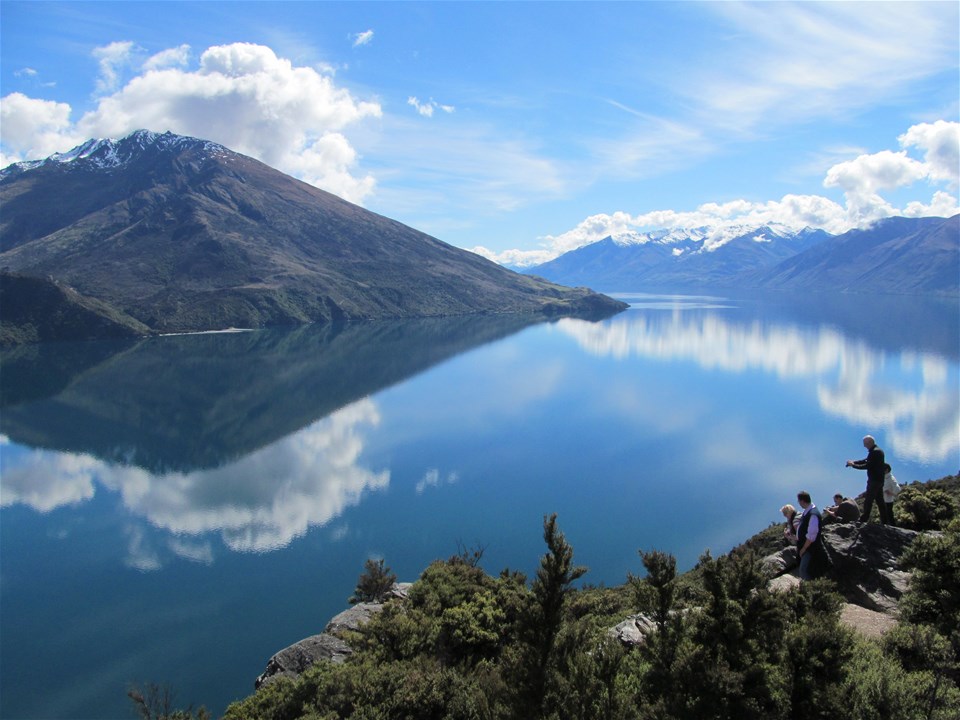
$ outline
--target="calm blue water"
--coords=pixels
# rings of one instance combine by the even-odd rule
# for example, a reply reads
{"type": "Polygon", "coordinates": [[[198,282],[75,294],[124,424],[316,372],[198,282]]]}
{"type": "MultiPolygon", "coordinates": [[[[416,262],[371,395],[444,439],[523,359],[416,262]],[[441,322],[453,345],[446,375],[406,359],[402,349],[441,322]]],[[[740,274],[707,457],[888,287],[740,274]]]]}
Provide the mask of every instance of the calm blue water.
{"type": "Polygon", "coordinates": [[[864,489],[864,474],[844,467],[845,459],[863,457],[862,435],[874,433],[902,482],[940,477],[960,470],[960,330],[957,302],[848,297],[837,300],[630,295],[631,310],[599,323],[571,319],[531,326],[516,318],[482,318],[365,325],[335,333],[316,328],[31,348],[2,355],[0,428],[0,715],[4,718],[132,718],[125,692],[131,682],[171,684],[181,705],[202,704],[219,714],[231,700],[247,695],[270,654],[317,631],[344,606],[367,557],[382,557],[402,579],[412,580],[430,561],[477,545],[485,548],[482,565],[493,574],[506,567],[533,574],[542,551],[543,515],[554,511],[591,583],[614,585],[641,571],[638,549],[664,549],[688,569],[705,549],[720,554],[779,517],[778,508],[805,488],[822,504],[836,491],[852,495],[864,489]]]}

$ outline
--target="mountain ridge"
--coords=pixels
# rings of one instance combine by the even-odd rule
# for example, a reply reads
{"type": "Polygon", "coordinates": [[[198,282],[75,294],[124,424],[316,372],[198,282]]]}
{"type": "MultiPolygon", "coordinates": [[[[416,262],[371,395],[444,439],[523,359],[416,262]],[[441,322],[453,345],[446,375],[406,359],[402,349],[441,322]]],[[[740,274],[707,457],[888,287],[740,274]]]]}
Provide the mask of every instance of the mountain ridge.
{"type": "Polygon", "coordinates": [[[782,226],[757,225],[711,231],[705,228],[635,233],[608,237],[525,271],[556,282],[587,285],[607,291],[633,291],[651,289],[755,288],[908,294],[960,295],[960,215],[949,218],[887,218],[866,229],[853,230],[836,236],[811,228],[791,232],[782,226]]]}
{"type": "Polygon", "coordinates": [[[60,156],[10,166],[0,173],[0,200],[5,208],[0,223],[0,266],[20,275],[49,278],[140,322],[154,332],[175,332],[318,322],[341,323],[355,320],[493,313],[533,313],[548,316],[569,313],[614,313],[626,305],[583,288],[573,289],[513,272],[393,220],[371,212],[212,142],[140,130],[119,141],[90,141],[60,156]]]}

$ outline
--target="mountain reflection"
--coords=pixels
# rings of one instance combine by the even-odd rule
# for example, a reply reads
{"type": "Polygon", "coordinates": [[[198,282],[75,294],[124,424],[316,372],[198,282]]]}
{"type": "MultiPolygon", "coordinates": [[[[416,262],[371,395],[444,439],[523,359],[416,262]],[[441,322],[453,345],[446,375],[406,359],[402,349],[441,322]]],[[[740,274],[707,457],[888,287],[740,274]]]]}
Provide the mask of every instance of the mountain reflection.
{"type": "Polygon", "coordinates": [[[154,338],[134,344],[79,343],[33,346],[0,356],[0,431],[19,444],[84,454],[157,473],[215,468],[236,460],[308,426],[340,408],[401,381],[459,353],[511,334],[535,321],[527,316],[508,315],[353,324],[338,331],[318,326],[251,332],[154,338]]]}
{"type": "Polygon", "coordinates": [[[513,333],[534,321],[530,317],[502,316],[439,319],[355,325],[336,331],[314,326],[287,330],[158,338],[138,343],[53,345],[19,349],[2,357],[3,403],[1,445],[4,449],[0,506],[25,505],[42,512],[92,499],[98,485],[117,494],[126,510],[164,532],[159,541],[138,524],[127,526],[127,564],[142,570],[159,568],[169,553],[197,562],[213,561],[209,533],[218,533],[228,549],[261,552],[285,546],[313,526],[323,526],[368,494],[388,487],[389,469],[372,470],[359,465],[366,431],[380,424],[379,410],[369,396],[454,355],[513,333]]]}
{"type": "MultiPolygon", "coordinates": [[[[96,483],[120,495],[125,509],[174,535],[199,537],[208,532],[219,532],[226,546],[234,550],[261,552],[284,546],[311,526],[322,525],[341,514],[349,506],[357,504],[364,493],[385,488],[389,483],[389,470],[371,471],[356,464],[363,447],[363,428],[377,426],[380,417],[373,402],[367,398],[342,409],[296,433],[222,467],[191,472],[170,472],[156,476],[140,467],[112,463],[84,455],[35,450],[4,471],[2,505],[22,503],[44,512],[93,497],[96,483]]],[[[134,532],[130,539],[129,564],[144,570],[160,566],[155,550],[147,550],[141,532],[134,532]]],[[[198,562],[213,557],[209,546],[182,538],[172,538],[168,546],[176,554],[198,562]]]]}
{"type": "MultiPolygon", "coordinates": [[[[832,325],[799,325],[776,320],[737,322],[728,305],[714,301],[650,298],[605,324],[591,324],[572,319],[561,320],[556,327],[576,339],[580,346],[593,354],[623,359],[632,356],[668,361],[692,361],[704,368],[729,372],[764,371],[784,380],[797,377],[816,378],[817,399],[823,411],[861,426],[883,430],[900,457],[926,461],[943,461],[960,449],[960,414],[956,364],[936,352],[910,349],[898,351],[878,349],[866,340],[849,336],[832,325]],[[726,312],[713,312],[717,308],[727,308],[726,312]]],[[[922,325],[913,325],[918,339],[912,346],[921,348],[927,323],[942,330],[941,317],[926,317],[922,325]]]]}

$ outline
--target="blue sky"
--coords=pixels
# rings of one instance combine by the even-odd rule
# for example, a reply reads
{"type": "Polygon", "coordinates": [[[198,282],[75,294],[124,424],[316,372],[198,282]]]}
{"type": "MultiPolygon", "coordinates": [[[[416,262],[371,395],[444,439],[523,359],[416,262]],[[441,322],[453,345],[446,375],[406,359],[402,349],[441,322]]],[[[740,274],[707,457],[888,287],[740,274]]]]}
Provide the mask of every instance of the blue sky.
{"type": "Polygon", "coordinates": [[[0,6],[0,140],[1,165],[67,150],[90,137],[119,137],[141,127],[211,139],[453,244],[515,264],[537,262],[609,234],[659,228],[773,221],[840,231],[891,215],[951,215],[958,212],[960,150],[960,3],[664,3],[162,2],[2,2],[0,6]]]}

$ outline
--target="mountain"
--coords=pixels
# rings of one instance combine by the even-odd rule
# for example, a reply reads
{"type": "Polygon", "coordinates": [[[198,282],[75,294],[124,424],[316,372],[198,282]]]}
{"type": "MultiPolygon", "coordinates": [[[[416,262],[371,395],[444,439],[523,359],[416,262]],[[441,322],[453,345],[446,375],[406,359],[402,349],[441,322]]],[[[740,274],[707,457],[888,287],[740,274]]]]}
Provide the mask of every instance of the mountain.
{"type": "Polygon", "coordinates": [[[828,287],[834,290],[900,294],[933,294],[956,295],[960,286],[960,215],[947,219],[934,217],[916,218],[893,217],[882,220],[865,230],[852,230],[784,261],[764,272],[757,280],[762,286],[795,289],[816,289],[828,287]]]}
{"type": "Polygon", "coordinates": [[[641,290],[650,287],[682,288],[707,285],[722,286],[733,278],[761,267],[769,267],[815,245],[829,237],[824,231],[808,229],[794,233],[780,225],[727,228],[721,231],[702,228],[617,235],[574,250],[529,271],[556,282],[604,288],[611,291],[641,290]]]}
{"type": "Polygon", "coordinates": [[[392,220],[359,207],[210,141],[140,130],[120,140],[91,140],[69,152],[42,160],[15,164],[0,172],[0,266],[6,271],[47,280],[155,332],[188,331],[312,322],[341,322],[362,319],[439,316],[485,313],[613,313],[626,306],[585,289],[569,289],[538,278],[521,275],[392,220]]]}
{"type": "Polygon", "coordinates": [[[776,226],[725,229],[720,235],[701,229],[611,237],[570,252],[529,271],[552,281],[574,285],[587,285],[609,291],[765,288],[902,294],[957,295],[960,291],[960,215],[949,219],[893,217],[877,222],[872,227],[832,236],[821,230],[790,231],[776,226]]]}

